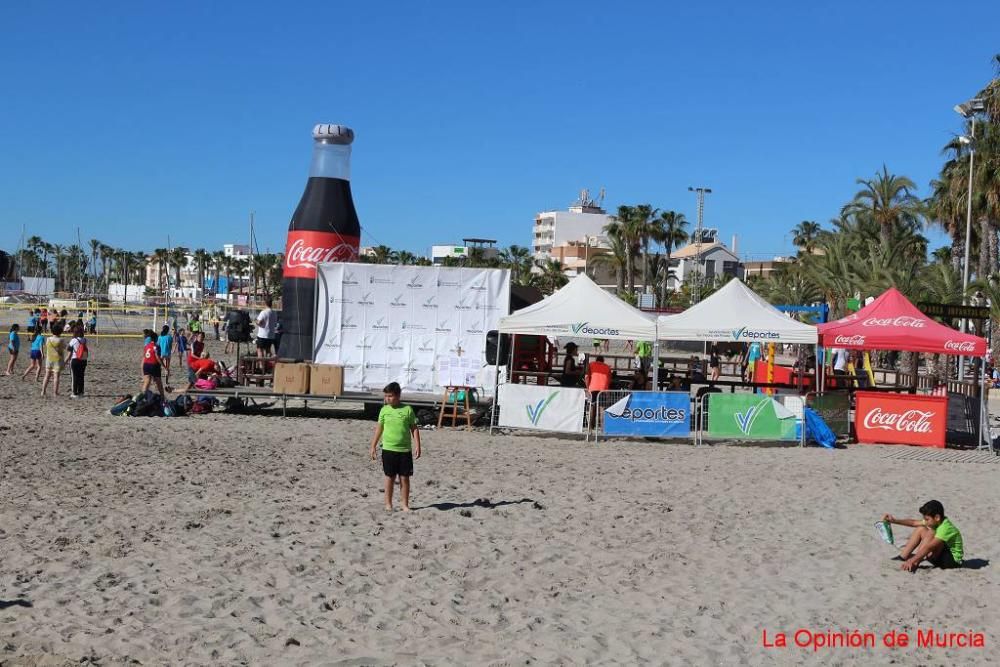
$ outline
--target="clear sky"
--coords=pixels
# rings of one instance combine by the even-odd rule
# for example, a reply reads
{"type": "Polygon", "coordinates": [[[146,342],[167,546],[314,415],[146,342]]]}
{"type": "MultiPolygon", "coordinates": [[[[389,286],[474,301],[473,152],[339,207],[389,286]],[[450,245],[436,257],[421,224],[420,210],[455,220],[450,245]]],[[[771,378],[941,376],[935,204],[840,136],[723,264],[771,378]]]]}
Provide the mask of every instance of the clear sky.
{"type": "Polygon", "coordinates": [[[343,123],[355,128],[352,188],[367,243],[427,252],[431,244],[475,236],[529,246],[535,212],[567,206],[583,187],[607,190],[607,206],[647,202],[696,217],[691,185],[711,186],[705,224],[740,237],[740,253],[773,254],[790,249],[789,229],[803,218],[826,222],[856,190],[855,177],[872,175],[882,164],[917,181],[922,197],[941,164],[940,149],[961,126],[951,107],[974,94],[994,73],[991,57],[1000,50],[1000,2],[986,2],[524,2],[133,2],[4,2],[0,13],[0,249],[15,250],[22,227],[53,242],[73,243],[77,235],[136,250],[176,244],[214,249],[227,242],[246,242],[248,211],[255,210],[261,248],[282,249],[288,220],[303,190],[311,151],[310,129],[317,122],[343,123]]]}

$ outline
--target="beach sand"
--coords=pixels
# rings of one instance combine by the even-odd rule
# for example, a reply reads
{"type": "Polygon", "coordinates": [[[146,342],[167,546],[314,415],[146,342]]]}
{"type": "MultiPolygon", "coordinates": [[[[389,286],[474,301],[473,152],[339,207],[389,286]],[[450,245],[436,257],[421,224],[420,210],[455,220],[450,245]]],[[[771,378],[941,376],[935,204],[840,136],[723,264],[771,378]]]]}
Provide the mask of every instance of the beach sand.
{"type": "Polygon", "coordinates": [[[139,343],[103,340],[93,347],[86,399],[38,399],[37,385],[0,377],[0,545],[0,664],[395,664],[665,663],[670,664],[994,664],[1000,640],[1000,568],[995,507],[1000,506],[1000,465],[885,460],[891,447],[858,446],[840,450],[616,442],[594,445],[567,438],[425,430],[424,455],[416,464],[411,514],[383,511],[381,468],[366,457],[373,423],[350,417],[318,418],[213,414],[170,419],[112,417],[105,412],[117,395],[138,390],[139,343]],[[939,498],[963,533],[971,569],[902,573],[872,526],[883,512],[910,517],[930,497],[939,498]],[[799,628],[818,633],[858,630],[879,636],[878,649],[796,647],[792,636],[799,628]],[[918,648],[916,630],[984,633],[986,648],[918,648]],[[895,630],[912,634],[911,647],[883,648],[880,635],[895,630]],[[762,632],[788,632],[789,648],[763,648],[762,632]]]}

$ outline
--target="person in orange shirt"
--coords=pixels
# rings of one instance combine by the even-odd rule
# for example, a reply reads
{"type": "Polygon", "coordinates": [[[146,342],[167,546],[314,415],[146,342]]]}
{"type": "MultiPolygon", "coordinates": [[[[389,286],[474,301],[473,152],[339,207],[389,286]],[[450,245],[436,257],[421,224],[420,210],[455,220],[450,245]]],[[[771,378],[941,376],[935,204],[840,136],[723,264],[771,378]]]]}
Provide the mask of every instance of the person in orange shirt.
{"type": "Polygon", "coordinates": [[[611,388],[611,381],[612,373],[611,369],[604,361],[604,356],[598,355],[595,359],[588,364],[585,377],[586,385],[591,397],[590,424],[594,426],[599,393],[605,391],[611,388]]]}

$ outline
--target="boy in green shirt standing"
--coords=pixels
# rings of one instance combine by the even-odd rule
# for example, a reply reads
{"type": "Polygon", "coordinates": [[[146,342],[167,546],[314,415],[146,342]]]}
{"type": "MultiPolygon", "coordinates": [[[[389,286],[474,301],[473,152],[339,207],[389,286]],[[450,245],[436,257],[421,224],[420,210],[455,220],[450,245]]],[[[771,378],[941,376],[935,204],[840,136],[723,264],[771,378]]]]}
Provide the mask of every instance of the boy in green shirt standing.
{"type": "Polygon", "coordinates": [[[930,500],[919,509],[923,520],[907,519],[897,519],[888,514],[884,515],[883,520],[899,525],[911,527],[915,529],[899,555],[903,562],[901,569],[912,572],[918,567],[921,561],[928,560],[935,566],[942,569],[962,567],[964,555],[964,548],[961,533],[945,515],[943,504],[936,500],[930,500]]]}
{"type": "Polygon", "coordinates": [[[413,461],[420,458],[421,446],[417,418],[411,406],[400,404],[401,386],[393,381],[383,389],[385,406],[379,412],[378,422],[370,446],[370,454],[372,461],[376,460],[377,443],[382,439],[382,462],[385,479],[385,510],[392,511],[392,496],[396,477],[399,476],[401,491],[401,506],[403,511],[410,511],[409,502],[410,478],[413,473],[413,461]]]}

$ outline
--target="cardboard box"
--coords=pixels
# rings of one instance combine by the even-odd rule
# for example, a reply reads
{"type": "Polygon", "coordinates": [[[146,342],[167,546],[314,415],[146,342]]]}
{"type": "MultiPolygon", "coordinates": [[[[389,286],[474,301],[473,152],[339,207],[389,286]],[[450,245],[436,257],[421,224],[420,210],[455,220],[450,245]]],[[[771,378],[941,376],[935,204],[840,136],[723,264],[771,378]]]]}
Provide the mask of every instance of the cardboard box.
{"type": "Polygon", "coordinates": [[[344,370],[342,366],[321,364],[311,364],[310,373],[310,393],[315,395],[330,396],[341,396],[343,393],[344,379],[344,370]]]}
{"type": "Polygon", "coordinates": [[[295,363],[277,362],[274,368],[273,388],[275,392],[289,394],[305,394],[309,392],[310,384],[310,368],[308,363],[295,363]]]}

